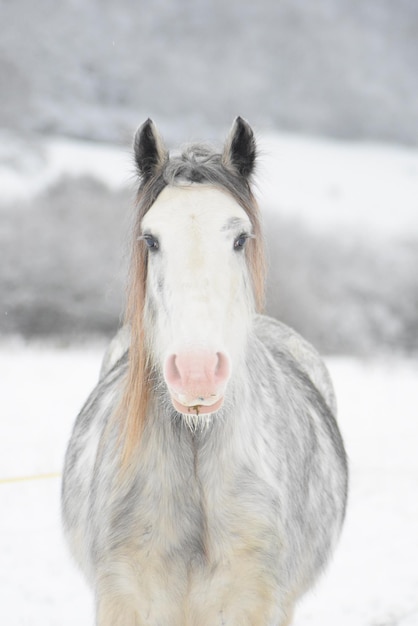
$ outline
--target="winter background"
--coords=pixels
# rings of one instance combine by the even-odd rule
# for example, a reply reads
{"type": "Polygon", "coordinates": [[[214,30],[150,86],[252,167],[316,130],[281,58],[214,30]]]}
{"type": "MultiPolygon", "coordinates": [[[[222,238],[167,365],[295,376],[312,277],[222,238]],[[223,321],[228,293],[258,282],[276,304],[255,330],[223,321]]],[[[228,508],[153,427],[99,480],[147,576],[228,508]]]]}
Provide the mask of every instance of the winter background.
{"type": "Polygon", "coordinates": [[[299,603],[294,626],[418,626],[418,79],[418,4],[413,0],[317,0],[227,0],[72,0],[0,1],[0,624],[11,626],[90,626],[93,622],[93,598],[68,555],[60,530],[59,473],[74,418],[95,382],[106,342],[120,323],[135,183],[130,144],[135,127],[151,115],[171,148],[188,140],[207,139],[220,144],[237,114],[247,117],[259,137],[260,159],[256,185],[267,234],[269,269],[267,310],[301,332],[324,353],[335,383],[339,405],[339,419],[350,459],[351,483],[347,520],[338,550],[319,584],[299,603]]]}

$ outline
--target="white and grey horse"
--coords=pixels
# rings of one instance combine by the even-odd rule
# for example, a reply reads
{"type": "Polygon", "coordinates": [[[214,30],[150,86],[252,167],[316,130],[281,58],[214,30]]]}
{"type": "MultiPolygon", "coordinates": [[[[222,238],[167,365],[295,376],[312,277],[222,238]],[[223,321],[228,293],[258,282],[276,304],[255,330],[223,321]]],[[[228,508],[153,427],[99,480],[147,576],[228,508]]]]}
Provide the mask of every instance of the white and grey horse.
{"type": "Polygon", "coordinates": [[[194,144],[179,155],[170,157],[150,119],[137,131],[134,144],[135,158],[141,179],[138,195],[138,216],[134,238],[125,326],[113,341],[103,363],[100,380],[77,419],[66,456],[62,496],[64,526],[71,550],[95,592],[97,626],[283,626],[290,623],[295,602],[312,584],[323,569],[338,539],[345,512],[347,485],[347,465],[343,443],[335,420],[336,404],[328,372],[315,350],[291,329],[260,313],[263,301],[264,259],[258,209],[249,184],[257,155],[252,129],[238,117],[221,152],[194,144]]]}

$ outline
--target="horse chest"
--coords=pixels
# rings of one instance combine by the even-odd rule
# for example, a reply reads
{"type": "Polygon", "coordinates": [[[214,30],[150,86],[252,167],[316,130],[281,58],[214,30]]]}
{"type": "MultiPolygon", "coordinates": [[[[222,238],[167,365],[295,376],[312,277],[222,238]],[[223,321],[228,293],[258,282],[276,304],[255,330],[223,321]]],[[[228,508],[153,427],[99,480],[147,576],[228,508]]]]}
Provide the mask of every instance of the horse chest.
{"type": "Polygon", "coordinates": [[[154,464],[141,479],[142,485],[137,495],[137,509],[135,534],[139,539],[140,551],[164,559],[169,554],[171,560],[177,560],[189,569],[198,568],[231,567],[237,561],[262,558],[263,554],[271,554],[278,542],[277,512],[271,487],[253,469],[240,467],[231,458],[226,461],[220,458],[208,460],[204,455],[181,455],[173,458],[171,454],[164,458],[160,457],[158,467],[154,464]]]}

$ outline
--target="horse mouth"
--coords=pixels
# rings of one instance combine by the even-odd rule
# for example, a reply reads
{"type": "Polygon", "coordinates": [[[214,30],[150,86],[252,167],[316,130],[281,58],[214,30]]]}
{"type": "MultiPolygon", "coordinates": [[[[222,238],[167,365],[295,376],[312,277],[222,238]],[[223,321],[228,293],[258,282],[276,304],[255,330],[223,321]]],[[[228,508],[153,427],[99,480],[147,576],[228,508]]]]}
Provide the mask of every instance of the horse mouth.
{"type": "Polygon", "coordinates": [[[216,412],[222,407],[224,400],[223,396],[218,396],[207,398],[194,398],[191,402],[183,403],[179,397],[175,397],[174,394],[171,394],[171,400],[174,407],[179,413],[186,415],[207,415],[216,412]]]}

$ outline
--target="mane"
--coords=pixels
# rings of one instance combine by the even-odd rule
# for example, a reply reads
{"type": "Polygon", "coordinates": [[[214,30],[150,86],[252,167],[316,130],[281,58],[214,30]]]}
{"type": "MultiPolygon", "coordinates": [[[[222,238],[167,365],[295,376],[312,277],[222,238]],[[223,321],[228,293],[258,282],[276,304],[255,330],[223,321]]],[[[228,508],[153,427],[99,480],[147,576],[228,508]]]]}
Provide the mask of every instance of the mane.
{"type": "Polygon", "coordinates": [[[146,289],[148,258],[148,252],[144,241],[140,240],[142,219],[150,209],[164,188],[168,186],[183,186],[189,184],[200,184],[211,185],[229,193],[245,211],[251,221],[254,237],[248,240],[245,250],[248,265],[252,279],[255,305],[257,312],[261,312],[264,307],[265,262],[263,238],[261,230],[258,206],[247,179],[237,174],[235,170],[224,163],[221,154],[204,144],[193,144],[188,146],[178,155],[166,159],[162,166],[155,175],[141,182],[136,199],[137,213],[133,236],[133,243],[129,275],[125,316],[125,323],[131,327],[131,342],[129,352],[128,369],[123,389],[121,401],[116,414],[120,424],[120,441],[122,448],[122,468],[128,468],[145,426],[150,401],[153,375],[144,328],[144,309],[146,298],[146,289]]]}

